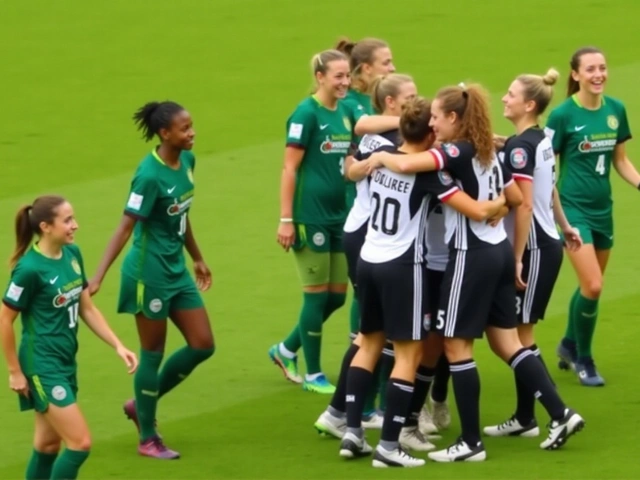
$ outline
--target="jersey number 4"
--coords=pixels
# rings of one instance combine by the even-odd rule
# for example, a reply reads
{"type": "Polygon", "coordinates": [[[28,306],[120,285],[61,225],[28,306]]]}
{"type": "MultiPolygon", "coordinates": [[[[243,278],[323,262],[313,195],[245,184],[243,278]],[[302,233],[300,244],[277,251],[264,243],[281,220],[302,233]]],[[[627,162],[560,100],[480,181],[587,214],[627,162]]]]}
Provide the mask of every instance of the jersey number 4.
{"type": "Polygon", "coordinates": [[[596,172],[601,175],[605,175],[606,171],[605,160],[605,156],[606,155],[602,154],[598,156],[598,157],[595,169],[596,172]]]}
{"type": "Polygon", "coordinates": [[[374,192],[371,197],[374,204],[371,225],[373,229],[377,231],[381,230],[385,234],[390,235],[394,235],[398,232],[400,209],[401,206],[398,200],[386,197],[383,201],[377,192],[374,192]]]}

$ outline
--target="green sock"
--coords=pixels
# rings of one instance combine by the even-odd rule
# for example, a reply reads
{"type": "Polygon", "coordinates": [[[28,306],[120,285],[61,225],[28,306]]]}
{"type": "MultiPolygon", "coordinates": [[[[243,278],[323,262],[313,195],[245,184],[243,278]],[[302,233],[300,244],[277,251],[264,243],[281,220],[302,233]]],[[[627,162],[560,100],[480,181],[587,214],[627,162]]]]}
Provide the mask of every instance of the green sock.
{"type": "MultiPolygon", "coordinates": [[[[379,386],[378,390],[379,398],[379,408],[383,413],[386,409],[386,396],[387,384],[394,366],[395,360],[393,356],[383,354],[380,358],[380,363],[379,386]]],[[[389,349],[389,344],[384,347],[389,349]]]]}
{"type": "Polygon", "coordinates": [[[591,347],[596,325],[598,310],[598,299],[588,299],[580,295],[575,304],[575,311],[576,315],[573,320],[575,325],[575,329],[577,344],[577,351],[579,359],[592,357],[591,347]]]}
{"type": "Polygon", "coordinates": [[[575,321],[574,323],[575,313],[575,308],[576,302],[580,294],[580,290],[581,289],[577,288],[570,300],[568,321],[567,322],[567,326],[564,338],[569,341],[574,343],[576,342],[575,321]]]}
{"type": "Polygon", "coordinates": [[[325,306],[324,311],[323,322],[328,320],[331,315],[345,304],[346,298],[346,293],[342,293],[328,292],[328,297],[325,306]]]}
{"type": "Polygon", "coordinates": [[[28,464],[25,476],[26,480],[49,480],[51,476],[52,467],[57,457],[58,453],[49,454],[40,452],[34,449],[28,464]]]}
{"type": "Polygon", "coordinates": [[[90,453],[89,451],[79,451],[66,449],[58,458],[54,463],[50,479],[53,480],[73,480],[77,478],[79,470],[82,465],[87,459],[90,453]]]}
{"type": "Polygon", "coordinates": [[[299,325],[297,324],[291,332],[282,343],[283,343],[286,349],[291,352],[297,354],[302,345],[300,332],[299,325]]]}
{"type": "Polygon", "coordinates": [[[359,305],[356,298],[354,298],[351,303],[350,316],[350,333],[355,334],[359,333],[360,323],[360,312],[359,305]]]}
{"type": "Polygon", "coordinates": [[[194,349],[186,345],[172,354],[166,361],[159,375],[158,384],[158,399],[170,391],[185,379],[201,363],[213,355],[215,348],[207,349],[194,349]]]}
{"type": "Polygon", "coordinates": [[[150,438],[156,435],[155,424],[156,412],[159,390],[159,377],[158,372],[163,356],[163,352],[157,352],[141,350],[139,365],[134,378],[134,387],[136,407],[137,414],[140,427],[140,435],[141,441],[145,441],[150,438]]]}
{"type": "Polygon", "coordinates": [[[320,362],[322,331],[322,326],[324,318],[324,314],[329,294],[328,292],[308,293],[303,294],[304,299],[299,321],[300,335],[308,375],[315,374],[321,372],[320,362]]]}

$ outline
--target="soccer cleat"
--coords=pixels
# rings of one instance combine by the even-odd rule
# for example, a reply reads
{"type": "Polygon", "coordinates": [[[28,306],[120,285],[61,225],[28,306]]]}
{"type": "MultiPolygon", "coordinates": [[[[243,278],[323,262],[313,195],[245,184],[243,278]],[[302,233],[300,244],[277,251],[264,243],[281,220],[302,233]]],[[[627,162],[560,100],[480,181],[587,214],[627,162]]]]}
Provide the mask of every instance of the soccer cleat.
{"type": "Polygon", "coordinates": [[[433,450],[437,447],[428,440],[422,433],[416,425],[412,427],[405,427],[401,429],[399,440],[400,445],[407,450],[420,451],[429,451],[433,450]]]}
{"type": "Polygon", "coordinates": [[[437,402],[430,398],[432,416],[433,422],[438,429],[438,430],[442,430],[447,429],[450,425],[451,421],[451,417],[447,401],[441,402],[437,402]]]}
{"type": "Polygon", "coordinates": [[[361,438],[350,432],[346,432],[343,437],[340,447],[339,454],[341,457],[349,459],[358,458],[370,455],[372,453],[373,449],[366,441],[365,437],[361,438]]]}
{"type": "Polygon", "coordinates": [[[389,451],[378,445],[375,450],[372,462],[373,467],[377,468],[400,467],[409,468],[422,466],[426,463],[424,459],[418,458],[412,456],[401,448],[389,451]]]}
{"type": "MultiPolygon", "coordinates": [[[[137,415],[135,400],[131,399],[126,401],[123,407],[123,410],[127,418],[133,422],[137,429],[140,434],[140,427],[137,415]]],[[[161,435],[157,431],[157,421],[154,421],[154,426],[156,429],[156,435],[161,439],[161,435]]]]}
{"type": "Polygon", "coordinates": [[[567,347],[561,342],[557,347],[556,352],[559,358],[558,367],[562,370],[575,370],[575,363],[577,359],[577,353],[575,349],[571,349],[567,347]]]}
{"type": "Polygon", "coordinates": [[[170,449],[165,446],[160,438],[156,436],[140,443],[138,447],[138,452],[140,455],[154,458],[171,460],[180,458],[180,454],[177,452],[170,449]]]}
{"type": "Polygon", "coordinates": [[[368,415],[363,415],[362,420],[362,427],[366,429],[381,429],[383,424],[383,416],[377,413],[378,412],[374,412],[368,415]]]}
{"type": "Polygon", "coordinates": [[[527,425],[521,425],[514,415],[511,418],[497,425],[485,427],[483,430],[486,435],[493,437],[511,436],[532,437],[538,436],[540,432],[539,428],[535,419],[531,420],[527,425]]]}
{"type": "Polygon", "coordinates": [[[303,383],[302,377],[298,374],[297,357],[290,359],[282,355],[279,350],[279,344],[275,344],[267,351],[272,362],[281,369],[286,379],[294,383],[299,384],[303,383]]]}
{"type": "Polygon", "coordinates": [[[445,449],[438,451],[429,453],[428,456],[431,460],[442,463],[449,462],[460,462],[464,461],[469,462],[478,462],[486,460],[486,451],[481,441],[475,447],[470,447],[461,437],[456,443],[445,449]]]}
{"type": "Polygon", "coordinates": [[[585,425],[584,419],[577,413],[571,409],[566,408],[564,417],[560,420],[553,420],[548,424],[549,434],[546,440],[541,443],[540,448],[548,450],[554,450],[559,448],[565,444],[569,437],[583,429],[585,425]]]}
{"type": "Polygon", "coordinates": [[[577,361],[574,365],[575,371],[578,376],[580,383],[584,386],[604,386],[605,382],[596,369],[593,359],[588,358],[577,361]]]}
{"type": "Polygon", "coordinates": [[[438,429],[434,422],[430,411],[429,410],[426,404],[421,410],[419,418],[419,427],[422,433],[428,435],[433,434],[437,434],[439,430],[438,429]]]}
{"type": "Polygon", "coordinates": [[[330,383],[324,374],[320,374],[320,375],[311,380],[304,379],[303,384],[303,390],[316,393],[332,395],[334,392],[335,394],[336,387],[330,383]]]}
{"type": "Polygon", "coordinates": [[[325,410],[318,418],[314,425],[315,428],[320,434],[334,437],[341,440],[346,432],[346,417],[340,418],[336,417],[327,411],[325,410]]]}

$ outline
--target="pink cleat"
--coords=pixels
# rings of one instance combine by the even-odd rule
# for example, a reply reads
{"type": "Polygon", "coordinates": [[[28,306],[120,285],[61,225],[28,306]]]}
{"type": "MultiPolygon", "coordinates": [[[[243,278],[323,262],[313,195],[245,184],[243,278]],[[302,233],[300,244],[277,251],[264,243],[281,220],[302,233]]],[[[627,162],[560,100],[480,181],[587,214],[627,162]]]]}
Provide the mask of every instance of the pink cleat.
{"type": "MultiPolygon", "coordinates": [[[[132,421],[135,425],[140,434],[140,428],[138,420],[135,401],[134,399],[129,399],[131,400],[126,401],[123,407],[123,410],[127,418],[132,421]]],[[[157,420],[154,424],[157,434],[160,439],[162,438],[157,432],[157,420]]]]}
{"type": "Polygon", "coordinates": [[[152,437],[144,442],[141,442],[138,447],[138,452],[140,455],[154,458],[171,460],[180,458],[180,454],[177,452],[170,449],[165,446],[160,438],[156,436],[157,437],[152,437]]]}

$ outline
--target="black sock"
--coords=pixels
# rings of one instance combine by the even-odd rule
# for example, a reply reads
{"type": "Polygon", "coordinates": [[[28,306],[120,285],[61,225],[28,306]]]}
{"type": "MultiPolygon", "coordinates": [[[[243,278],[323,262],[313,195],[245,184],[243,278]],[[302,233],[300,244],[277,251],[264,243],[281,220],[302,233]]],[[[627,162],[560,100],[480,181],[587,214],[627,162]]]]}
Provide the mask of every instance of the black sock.
{"type": "Polygon", "coordinates": [[[379,363],[379,383],[378,387],[379,399],[379,408],[383,413],[386,409],[386,402],[387,386],[390,376],[395,364],[395,360],[392,343],[387,342],[384,347],[383,353],[380,358],[379,363]]]}
{"type": "Polygon", "coordinates": [[[480,381],[479,374],[473,359],[463,361],[450,363],[450,369],[454,392],[462,430],[462,438],[471,449],[476,446],[481,442],[480,431],[479,408],[480,392],[480,381]]]}
{"type": "Polygon", "coordinates": [[[559,396],[543,365],[530,349],[523,348],[516,352],[509,361],[509,365],[514,369],[516,376],[542,404],[550,416],[552,420],[559,420],[564,417],[565,405],[559,396]]]}
{"type": "Polygon", "coordinates": [[[346,402],[347,424],[348,429],[361,436],[362,432],[361,422],[366,394],[372,379],[372,373],[362,368],[351,366],[348,370],[346,389],[346,402]]]}
{"type": "MultiPolygon", "coordinates": [[[[517,407],[515,416],[519,423],[524,426],[529,424],[535,417],[535,397],[531,394],[531,390],[524,384],[516,378],[517,407]]],[[[535,344],[527,348],[536,356],[543,366],[550,380],[555,388],[555,384],[552,379],[541,356],[539,348],[535,344]]]]}
{"type": "Polygon", "coordinates": [[[421,410],[425,403],[434,374],[434,369],[420,365],[417,370],[417,372],[414,387],[414,393],[410,405],[409,414],[404,425],[408,427],[413,427],[418,425],[419,418],[421,410]]]}
{"type": "Polygon", "coordinates": [[[436,368],[433,383],[431,394],[431,398],[435,401],[441,403],[446,401],[448,392],[448,384],[450,376],[449,362],[444,354],[442,354],[439,359],[436,368]]]}
{"type": "Polygon", "coordinates": [[[414,393],[414,384],[406,381],[393,378],[389,378],[386,395],[386,407],[381,435],[381,446],[388,450],[392,450],[398,447],[398,442],[401,429],[405,424],[406,418],[414,393]]]}
{"type": "Polygon", "coordinates": [[[555,387],[556,386],[554,381],[545,363],[541,354],[540,350],[536,344],[533,344],[529,349],[535,354],[538,359],[542,364],[550,380],[554,386],[555,387]]]}
{"type": "Polygon", "coordinates": [[[360,347],[352,343],[344,355],[340,372],[335,392],[329,405],[337,412],[345,413],[346,409],[345,403],[347,386],[347,381],[348,371],[352,361],[360,347]]]}

